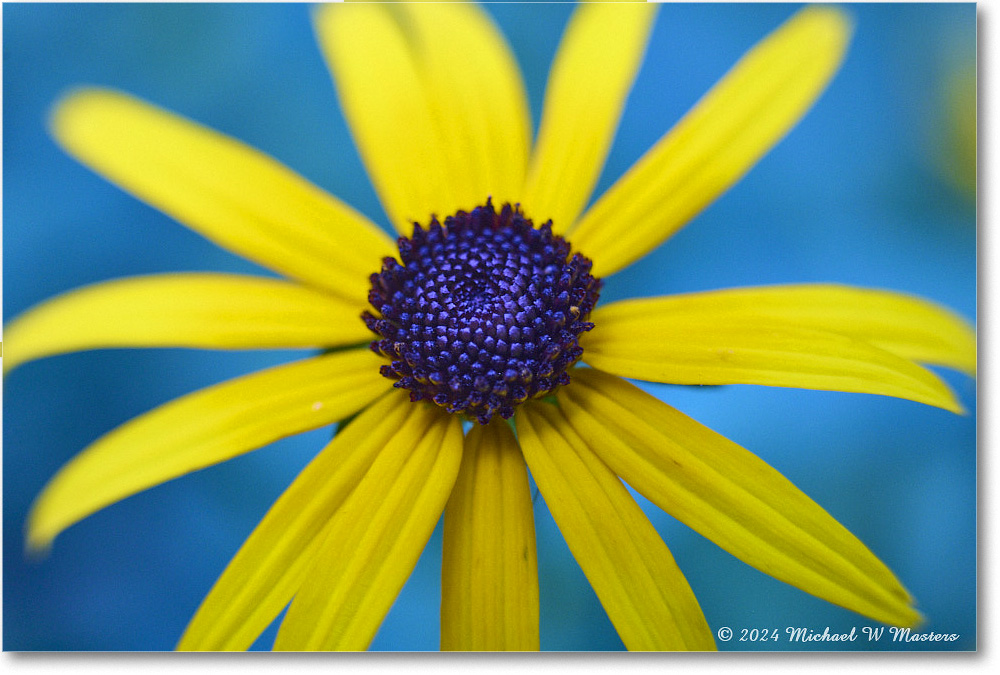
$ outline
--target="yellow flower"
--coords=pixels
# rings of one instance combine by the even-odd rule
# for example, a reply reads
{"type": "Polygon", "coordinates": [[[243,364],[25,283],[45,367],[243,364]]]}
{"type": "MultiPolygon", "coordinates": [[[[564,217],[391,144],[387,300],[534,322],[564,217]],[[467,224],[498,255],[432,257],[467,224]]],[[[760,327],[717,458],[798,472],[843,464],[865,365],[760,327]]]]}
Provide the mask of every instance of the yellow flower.
{"type": "Polygon", "coordinates": [[[626,647],[641,650],[714,648],[713,632],[667,548],[620,480],[731,553],[783,582],[879,621],[911,627],[920,620],[904,587],[860,541],[761,459],[621,379],[687,384],[747,383],[882,394],[961,411],[944,382],[916,362],[975,372],[975,334],[959,317],[929,302],[895,293],[829,285],[750,288],[608,303],[591,309],[604,278],[658,246],[743,175],[802,116],[837,70],[849,38],[849,23],[837,9],[813,7],[800,12],[749,52],[684,118],[584,214],[653,24],[654,6],[591,4],[575,11],[551,70],[539,134],[534,147],[520,72],[503,38],[480,9],[466,4],[356,5],[317,10],[316,30],[365,165],[401,241],[399,248],[369,220],[262,153],[120,92],[80,90],[59,103],[51,124],[56,138],[71,154],[114,182],[213,240],[288,277],[289,281],[218,274],[170,274],[102,283],[64,295],[30,311],[7,327],[4,367],[72,350],[119,346],[181,346],[211,348],[318,347],[321,355],[210,387],[157,408],[100,438],[59,472],[40,495],[28,520],[28,545],[45,550],[61,530],[125,496],[299,432],[350,419],[277,501],[225,570],[180,640],[180,649],[244,649],[290,602],[275,649],[365,649],[403,584],[441,515],[445,514],[440,646],[446,649],[538,649],[538,582],[528,470],[626,647]],[[411,363],[412,344],[396,338],[409,302],[447,305],[430,341],[468,361],[477,326],[448,311],[469,288],[414,287],[393,256],[414,270],[436,264],[443,285],[455,259],[421,258],[420,239],[431,215],[455,216],[426,237],[520,231],[528,245],[499,239],[460,250],[488,268],[507,244],[524,266],[501,281],[519,292],[533,285],[541,310],[495,317],[488,356],[505,364],[450,386],[434,361],[411,363]],[[523,373],[513,346],[542,355],[553,341],[552,367],[523,373]],[[539,315],[560,323],[537,344],[523,336],[539,315]],[[555,256],[551,273],[530,261],[543,250],[555,256]],[[547,284],[566,279],[564,302],[547,284]],[[469,432],[450,410],[471,414],[469,432]],[[487,200],[524,209],[494,212],[487,200]]]}

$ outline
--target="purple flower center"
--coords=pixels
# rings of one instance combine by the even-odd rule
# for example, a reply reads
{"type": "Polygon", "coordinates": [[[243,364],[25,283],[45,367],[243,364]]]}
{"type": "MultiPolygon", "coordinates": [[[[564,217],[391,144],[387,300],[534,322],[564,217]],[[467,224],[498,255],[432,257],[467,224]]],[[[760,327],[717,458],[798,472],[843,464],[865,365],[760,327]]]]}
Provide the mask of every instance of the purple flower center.
{"type": "Polygon", "coordinates": [[[427,228],[415,223],[412,237],[399,237],[399,260],[386,256],[380,273],[372,274],[369,301],[376,313],[365,311],[362,318],[370,329],[382,338],[371,342],[372,350],[387,357],[391,363],[381,367],[381,375],[396,381],[394,386],[409,389],[411,401],[428,399],[452,413],[464,413],[484,425],[496,414],[509,419],[517,405],[529,399],[544,396],[571,380],[567,370],[582,357],[577,337],[595,326],[586,320],[597,301],[603,282],[590,274],[591,261],[578,253],[572,255],[568,241],[552,233],[551,221],[537,228],[516,206],[504,205],[498,214],[489,199],[486,205],[445,218],[443,225],[434,217],[427,228]]]}

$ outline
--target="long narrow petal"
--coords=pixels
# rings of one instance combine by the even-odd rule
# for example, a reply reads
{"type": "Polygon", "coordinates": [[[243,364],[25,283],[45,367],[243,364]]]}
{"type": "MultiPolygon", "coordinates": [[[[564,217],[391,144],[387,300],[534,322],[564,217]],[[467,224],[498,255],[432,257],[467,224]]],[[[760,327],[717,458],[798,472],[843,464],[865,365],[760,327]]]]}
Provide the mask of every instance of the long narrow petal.
{"type": "MultiPolygon", "coordinates": [[[[516,60],[502,34],[486,14],[474,3],[402,3],[396,7],[401,13],[401,22],[407,27],[412,53],[424,82],[435,120],[445,146],[449,179],[457,188],[457,205],[464,208],[483,203],[489,195],[498,203],[520,201],[530,144],[530,119],[525,89],[516,60]]],[[[409,178],[410,172],[396,172],[409,178]]],[[[449,215],[438,210],[440,216],[449,215]]]]}
{"type": "Polygon", "coordinates": [[[573,15],[563,37],[549,76],[538,139],[532,158],[522,203],[537,223],[552,218],[554,231],[561,233],[568,231],[584,207],[597,181],[614,137],[625,102],[642,59],[656,12],[656,4],[615,4],[589,3],[580,6],[573,15]]]}
{"type": "Polygon", "coordinates": [[[785,478],[753,454],[615,376],[588,369],[578,369],[572,385],[559,392],[560,405],[575,430],[616,473],[654,503],[740,559],[777,578],[814,595],[877,620],[894,625],[911,626],[919,622],[919,614],[911,607],[909,595],[889,570],[860,541],[785,478]]]}
{"type": "Polygon", "coordinates": [[[457,206],[455,189],[448,179],[445,143],[436,127],[419,69],[407,47],[404,33],[386,9],[375,5],[346,3],[320,7],[315,14],[315,30],[338,92],[340,104],[370,178],[393,225],[402,233],[408,235],[413,221],[424,222],[430,213],[440,209],[439,215],[450,214],[457,206]]]}
{"type": "Polygon", "coordinates": [[[462,432],[460,420],[431,405],[414,405],[427,420],[428,430],[421,435],[411,435],[387,444],[350,496],[336,512],[277,634],[275,650],[365,650],[417,561],[443,511],[458,474],[462,453],[462,432]]]}
{"type": "Polygon", "coordinates": [[[81,350],[108,347],[287,348],[304,347],[326,347],[360,343],[372,336],[360,318],[362,306],[294,283],[266,278],[218,274],[186,273],[129,278],[96,284],[63,294],[28,311],[5,328],[5,370],[39,357],[81,350]]]}
{"type": "Polygon", "coordinates": [[[629,321],[644,321],[646,316],[667,323],[682,315],[687,319],[720,324],[758,319],[795,323],[798,327],[840,333],[868,343],[907,359],[955,368],[974,375],[976,368],[976,335],[974,329],[962,318],[947,308],[917,297],[894,292],[829,284],[811,284],[732,289],[623,301],[602,306],[598,315],[602,324],[629,321]]]}
{"type": "Polygon", "coordinates": [[[224,247],[293,278],[299,279],[355,302],[365,302],[368,276],[378,269],[381,258],[393,254],[392,241],[364,217],[271,158],[235,140],[122,93],[98,89],[83,89],[60,101],[50,123],[56,139],[71,154],[104,177],[224,247]]]}
{"type": "Polygon", "coordinates": [[[60,470],[37,498],[28,519],[28,546],[43,550],[65,528],[105,506],[143,490],[192,471],[216,464],[281,438],[332,423],[353,414],[386,390],[389,382],[378,374],[379,359],[365,348],[303,360],[242,377],[181,397],[134,419],[96,441],[60,470]]]}
{"type": "Polygon", "coordinates": [[[390,6],[351,4],[324,7],[316,13],[316,30],[337,87],[341,105],[367,169],[391,221],[402,233],[409,234],[413,221],[426,222],[432,212],[442,218],[461,208],[469,210],[492,194],[499,199],[511,199],[520,188],[526,163],[529,132],[526,98],[516,63],[501,35],[479,8],[462,3],[438,5],[390,6]]]}
{"type": "Polygon", "coordinates": [[[518,436],[528,466],[562,534],[627,648],[631,650],[710,650],[715,648],[711,631],[692,591],[662,540],[618,478],[591,450],[556,407],[543,403],[525,405],[516,417],[518,436]]]}
{"type": "Polygon", "coordinates": [[[585,361],[593,367],[624,377],[675,384],[752,384],[887,395],[913,400],[960,413],[963,409],[945,383],[932,372],[902,357],[839,333],[800,328],[795,321],[750,318],[708,323],[699,315],[623,315],[606,317],[600,308],[591,315],[596,328],[581,340],[585,361]]]}
{"type": "Polygon", "coordinates": [[[809,7],[797,14],[745,55],[716,86],[594,205],[570,233],[575,247],[595,259],[594,272],[600,276],[609,275],[646,254],[697,214],[748,171],[804,115],[839,67],[849,38],[850,25],[841,11],[827,7],[809,7]]]}
{"type": "Polygon", "coordinates": [[[414,447],[427,430],[430,420],[400,392],[391,392],[361,413],[317,455],[275,503],[223,572],[189,624],[178,646],[179,650],[240,650],[248,648],[288,603],[301,585],[336,511],[343,504],[386,446],[414,447]]]}
{"type": "Polygon", "coordinates": [[[509,426],[500,420],[486,426],[475,426],[467,436],[461,469],[445,513],[442,573],[441,650],[485,651],[510,650],[539,650],[539,597],[533,509],[526,467],[518,444],[509,426]]]}

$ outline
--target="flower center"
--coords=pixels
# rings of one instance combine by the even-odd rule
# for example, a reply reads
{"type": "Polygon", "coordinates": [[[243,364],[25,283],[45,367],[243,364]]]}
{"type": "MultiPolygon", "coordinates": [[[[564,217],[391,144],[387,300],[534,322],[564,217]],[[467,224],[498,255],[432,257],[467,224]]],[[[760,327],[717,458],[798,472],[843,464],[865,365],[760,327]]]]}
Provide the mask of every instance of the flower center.
{"type": "Polygon", "coordinates": [[[382,338],[371,342],[372,350],[391,359],[379,372],[396,381],[394,386],[409,389],[411,401],[428,399],[454,413],[464,413],[484,425],[496,414],[509,419],[517,405],[529,399],[544,396],[571,380],[566,370],[582,357],[578,336],[594,327],[587,319],[598,298],[603,282],[590,274],[591,261],[578,253],[572,254],[568,241],[552,233],[551,221],[536,228],[517,206],[504,205],[498,214],[489,199],[485,205],[447,217],[443,225],[434,217],[427,228],[415,223],[412,237],[399,237],[399,260],[385,257],[381,272],[372,275],[369,301],[377,313],[363,312],[364,323],[382,338]]]}

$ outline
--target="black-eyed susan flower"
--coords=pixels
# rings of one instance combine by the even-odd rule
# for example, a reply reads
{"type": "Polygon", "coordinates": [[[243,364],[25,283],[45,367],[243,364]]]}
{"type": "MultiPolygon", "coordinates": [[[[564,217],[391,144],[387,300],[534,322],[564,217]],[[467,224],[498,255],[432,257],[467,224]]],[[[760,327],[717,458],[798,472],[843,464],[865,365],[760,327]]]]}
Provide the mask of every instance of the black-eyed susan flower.
{"type": "Polygon", "coordinates": [[[221,244],[281,273],[288,281],[217,274],[172,274],[98,284],[54,299],[19,318],[6,329],[5,369],[40,356],[108,346],[318,347],[318,356],[217,385],[155,409],[101,438],[58,473],[36,502],[28,523],[28,546],[45,549],[61,530],[112,502],[167,480],[299,432],[342,421],[341,429],[273,506],[208,594],[178,645],[183,649],[244,649],[287,606],[276,649],[363,649],[369,643],[443,511],[445,518],[441,629],[445,649],[537,649],[538,585],[528,470],[624,643],[631,649],[712,649],[712,631],[671,554],[621,481],[747,563],[815,595],[887,624],[912,626],[920,619],[905,588],[863,544],[762,460],[621,379],[687,384],[747,383],[884,394],[960,411],[948,388],[919,362],[975,372],[974,334],[959,318],[929,302],[893,293],[827,285],[750,288],[600,304],[602,280],[654,248],[746,172],[804,113],[836,70],[848,40],[849,24],[836,9],[806,8],[754,48],[689,114],[584,214],[654,18],[652,6],[593,4],[579,8],[567,29],[551,72],[539,134],[533,148],[523,88],[515,62],[493,24],[472,5],[333,6],[316,12],[317,31],[366,166],[400,239],[394,243],[364,217],[271,159],[237,142],[119,92],[81,89],[58,104],[51,126],[66,150],[111,180],[221,244]]]}

